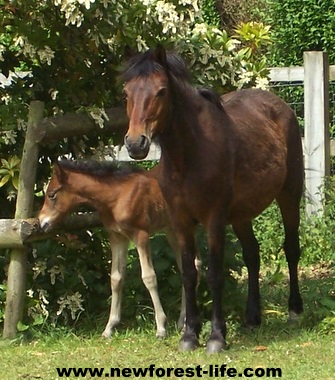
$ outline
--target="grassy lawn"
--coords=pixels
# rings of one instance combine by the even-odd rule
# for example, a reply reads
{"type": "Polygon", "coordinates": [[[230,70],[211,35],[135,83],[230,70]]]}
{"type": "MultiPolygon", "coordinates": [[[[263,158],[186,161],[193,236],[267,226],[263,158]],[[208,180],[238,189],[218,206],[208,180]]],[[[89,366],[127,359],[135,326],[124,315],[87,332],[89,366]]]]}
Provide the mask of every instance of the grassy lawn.
{"type": "MultiPolygon", "coordinates": [[[[47,333],[34,332],[30,338],[20,339],[14,342],[0,341],[1,357],[1,380],[37,379],[54,380],[60,378],[55,368],[84,367],[109,369],[113,367],[145,368],[155,364],[155,368],[197,368],[209,372],[211,364],[213,370],[224,364],[229,368],[236,368],[236,378],[248,378],[239,375],[246,368],[258,369],[257,375],[263,374],[266,368],[281,368],[282,379],[318,379],[329,380],[335,378],[335,335],[334,278],[332,268],[311,267],[301,273],[302,294],[305,301],[305,311],[300,320],[288,323],[286,310],[287,296],[287,282],[284,277],[272,278],[267,276],[262,279],[262,289],[264,313],[262,327],[253,331],[243,330],[234,315],[228,318],[228,336],[229,350],[213,356],[207,356],[203,346],[193,352],[184,353],[178,350],[178,342],[180,335],[171,321],[168,328],[168,337],[163,340],[157,340],[154,335],[154,326],[152,321],[125,325],[109,340],[102,339],[99,335],[103,328],[103,322],[97,321],[95,326],[88,334],[87,330],[49,329],[47,333]]],[[[186,378],[186,371],[183,377],[178,373],[171,373],[170,377],[164,376],[158,371],[152,378],[186,378]]],[[[210,328],[205,324],[201,338],[202,345],[210,328]]],[[[198,372],[205,378],[221,378],[218,376],[211,376],[198,372]]],[[[76,378],[99,378],[88,374],[76,378]]],[[[129,374],[130,379],[137,378],[129,374]]],[[[77,377],[72,374],[70,378],[77,377]]],[[[101,377],[106,378],[105,373],[101,377]]]]}
{"type": "MultiPolygon", "coordinates": [[[[278,333],[262,328],[259,331],[247,334],[236,334],[236,339],[229,350],[217,355],[211,356],[206,355],[202,347],[193,352],[183,353],[177,350],[179,335],[175,333],[170,333],[167,339],[159,341],[150,333],[131,331],[118,334],[109,341],[104,340],[98,336],[85,337],[70,334],[56,338],[48,337],[17,345],[1,345],[1,378],[5,380],[28,379],[55,379],[59,378],[56,367],[102,367],[106,369],[112,367],[145,367],[155,363],[156,367],[179,367],[183,368],[200,366],[204,370],[209,369],[209,364],[218,365],[227,364],[227,368],[234,367],[239,372],[249,367],[254,369],[270,367],[281,368],[283,379],[318,379],[329,380],[334,379],[334,371],[335,343],[334,336],[325,336],[317,333],[296,328],[283,329],[278,333]]],[[[91,378],[88,374],[86,378],[91,378]]]]}

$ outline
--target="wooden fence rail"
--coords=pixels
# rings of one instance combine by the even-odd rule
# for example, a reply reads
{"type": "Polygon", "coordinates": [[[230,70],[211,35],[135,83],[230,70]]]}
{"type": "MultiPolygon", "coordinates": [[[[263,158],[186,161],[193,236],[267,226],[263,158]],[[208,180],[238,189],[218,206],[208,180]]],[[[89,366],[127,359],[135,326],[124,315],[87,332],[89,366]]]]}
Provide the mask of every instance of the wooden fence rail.
{"type": "MultiPolygon", "coordinates": [[[[42,119],[43,109],[43,102],[31,102],[28,124],[20,171],[19,186],[15,216],[15,220],[0,220],[0,247],[12,248],[8,274],[6,305],[3,338],[13,338],[17,331],[17,323],[22,319],[23,302],[26,284],[27,244],[33,240],[50,236],[39,233],[37,219],[32,219],[32,205],[38,158],[38,145],[52,141],[56,141],[65,137],[87,134],[93,132],[109,135],[118,131],[122,137],[126,129],[127,121],[125,110],[120,108],[106,109],[108,117],[102,130],[88,115],[72,113],[61,116],[42,119]]],[[[329,118],[328,85],[330,79],[335,80],[335,66],[329,67],[327,54],[320,52],[305,52],[304,57],[304,67],[282,68],[274,68],[270,70],[270,77],[272,82],[285,82],[304,81],[305,95],[305,133],[304,146],[306,169],[306,188],[311,202],[308,209],[308,213],[318,213],[322,208],[322,197],[319,190],[323,183],[324,177],[329,174],[329,118]]],[[[100,224],[97,215],[78,216],[63,226],[69,231],[69,226],[76,225],[77,229],[100,224]]],[[[160,149],[153,147],[149,159],[159,159],[160,149]]],[[[117,154],[120,160],[129,160],[127,153],[120,149],[117,154]]]]}
{"type": "Polygon", "coordinates": [[[50,238],[60,233],[80,231],[80,230],[94,228],[102,225],[98,215],[96,212],[89,212],[85,213],[79,213],[68,216],[59,226],[48,233],[41,231],[38,220],[37,218],[17,219],[0,219],[0,248],[21,248],[28,244],[38,240],[42,240],[50,238]]]}

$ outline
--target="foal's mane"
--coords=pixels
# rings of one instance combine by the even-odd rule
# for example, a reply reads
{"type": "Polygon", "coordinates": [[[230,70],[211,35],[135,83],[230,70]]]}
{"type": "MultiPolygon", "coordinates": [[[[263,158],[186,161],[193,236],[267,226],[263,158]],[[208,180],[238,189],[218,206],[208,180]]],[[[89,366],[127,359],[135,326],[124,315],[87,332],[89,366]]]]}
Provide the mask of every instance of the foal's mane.
{"type": "Polygon", "coordinates": [[[103,179],[106,177],[116,177],[120,179],[125,178],[130,175],[136,173],[143,173],[144,169],[134,166],[116,163],[111,161],[82,160],[71,160],[63,159],[57,162],[62,169],[66,170],[91,176],[96,178],[103,179]]]}

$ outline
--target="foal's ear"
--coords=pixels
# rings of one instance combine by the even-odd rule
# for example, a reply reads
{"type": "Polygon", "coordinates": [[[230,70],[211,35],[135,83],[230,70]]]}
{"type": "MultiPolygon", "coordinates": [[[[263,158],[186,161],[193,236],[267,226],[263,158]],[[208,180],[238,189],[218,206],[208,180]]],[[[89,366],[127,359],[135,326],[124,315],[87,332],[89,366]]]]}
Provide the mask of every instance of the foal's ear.
{"type": "Polygon", "coordinates": [[[66,180],[67,176],[67,174],[65,170],[62,167],[58,161],[57,160],[54,164],[54,173],[59,181],[61,183],[62,183],[66,180]]]}
{"type": "Polygon", "coordinates": [[[167,61],[166,52],[164,48],[161,44],[158,44],[156,47],[154,54],[155,59],[159,64],[165,68],[167,67],[167,61]]]}

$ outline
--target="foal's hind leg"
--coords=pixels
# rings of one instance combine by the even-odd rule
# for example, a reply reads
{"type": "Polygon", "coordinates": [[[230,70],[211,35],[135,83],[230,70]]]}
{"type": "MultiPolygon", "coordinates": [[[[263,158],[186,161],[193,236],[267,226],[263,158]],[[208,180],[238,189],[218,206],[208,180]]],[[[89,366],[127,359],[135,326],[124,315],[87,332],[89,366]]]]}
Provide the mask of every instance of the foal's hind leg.
{"type": "Polygon", "coordinates": [[[300,213],[299,202],[300,198],[292,199],[292,195],[288,190],[287,192],[283,191],[277,199],[281,212],[283,220],[285,233],[284,249],[286,258],[288,264],[290,280],[290,289],[289,304],[288,302],[290,316],[292,319],[303,312],[303,302],[299,291],[298,272],[298,264],[301,254],[299,242],[299,233],[300,213]]]}
{"type": "Polygon", "coordinates": [[[246,322],[247,326],[257,326],[261,324],[260,298],[259,283],[260,260],[259,251],[259,245],[254,235],[251,221],[233,225],[234,230],[242,246],[243,258],[248,270],[248,293],[246,315],[246,322]]]}

